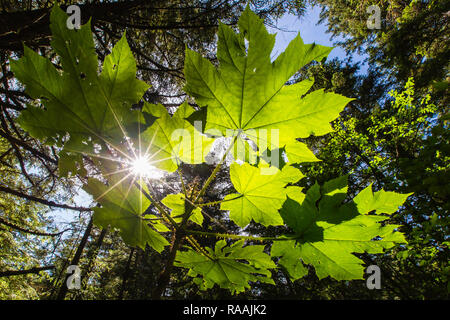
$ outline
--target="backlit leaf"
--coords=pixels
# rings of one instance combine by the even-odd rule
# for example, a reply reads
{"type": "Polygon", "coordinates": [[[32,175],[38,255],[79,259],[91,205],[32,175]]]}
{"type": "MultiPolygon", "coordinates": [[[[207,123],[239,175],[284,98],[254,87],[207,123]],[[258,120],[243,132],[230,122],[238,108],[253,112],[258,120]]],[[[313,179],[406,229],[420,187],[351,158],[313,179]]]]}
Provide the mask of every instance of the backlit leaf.
{"type": "Polygon", "coordinates": [[[293,39],[285,51],[272,62],[270,55],[275,42],[275,36],[268,33],[261,19],[247,7],[241,16],[238,24],[240,33],[236,34],[231,28],[223,24],[219,25],[217,55],[219,62],[218,70],[206,59],[196,52],[186,49],[185,63],[186,92],[195,98],[199,105],[208,109],[207,113],[206,130],[219,130],[224,135],[233,131],[241,133],[241,137],[248,137],[257,145],[260,155],[268,149],[281,149],[288,144],[286,151],[289,162],[318,161],[312,153],[299,143],[295,144],[297,138],[305,138],[311,135],[322,135],[331,131],[330,121],[335,119],[351,99],[339,95],[318,90],[304,96],[313,84],[313,80],[307,80],[291,85],[284,85],[299,69],[313,60],[319,61],[327,56],[331,48],[313,44],[305,45],[299,35],[293,39]]]}
{"type": "Polygon", "coordinates": [[[181,162],[192,164],[198,164],[203,162],[210,149],[213,139],[207,137],[200,132],[201,128],[197,129],[186,120],[195,110],[185,102],[176,110],[173,116],[170,116],[166,109],[161,105],[157,105],[145,104],[143,111],[157,118],[150,127],[145,130],[141,135],[141,140],[142,148],[147,150],[151,164],[161,169],[171,172],[175,171],[181,162]]]}
{"type": "Polygon", "coordinates": [[[88,192],[93,195],[95,200],[101,204],[101,208],[95,206],[94,211],[93,220],[96,225],[103,228],[110,226],[120,230],[120,234],[126,244],[130,246],[138,246],[145,250],[146,243],[158,252],[160,252],[169,244],[166,239],[151,227],[151,222],[144,220],[143,214],[150,205],[150,201],[142,195],[138,188],[127,179],[115,177],[110,179],[110,185],[108,186],[95,179],[89,179],[88,184],[83,188],[88,192]]]}
{"type": "Polygon", "coordinates": [[[180,267],[189,268],[189,275],[193,277],[199,277],[201,281],[197,281],[201,289],[206,289],[211,288],[216,284],[223,288],[229,289],[233,293],[239,293],[250,287],[249,281],[257,281],[274,284],[269,269],[275,268],[276,266],[267,254],[263,252],[265,246],[261,245],[252,245],[243,247],[244,241],[239,241],[227,247],[225,240],[220,240],[215,244],[215,249],[205,248],[209,257],[208,257],[189,248],[187,251],[178,251],[174,265],[180,267]]]}
{"type": "Polygon", "coordinates": [[[231,180],[235,188],[238,193],[227,195],[221,205],[221,210],[230,210],[230,219],[243,228],[253,220],[266,226],[271,225],[282,225],[283,221],[278,211],[281,207],[286,199],[286,194],[287,190],[284,187],[289,183],[297,182],[303,177],[302,173],[297,169],[290,166],[284,166],[282,170],[279,170],[275,167],[266,167],[262,165],[255,167],[245,163],[241,164],[233,163],[230,169],[230,174],[231,180]]]}
{"type": "Polygon", "coordinates": [[[66,26],[67,15],[60,9],[56,5],[51,13],[50,26],[52,33],[51,45],[60,58],[62,71],[57,70],[51,61],[39,55],[28,48],[24,47],[24,56],[18,60],[11,63],[11,67],[17,78],[25,85],[26,91],[31,97],[40,100],[46,109],[30,106],[22,112],[17,122],[34,137],[42,140],[57,139],[66,134],[82,136],[86,141],[88,137],[102,141],[121,141],[124,137],[124,128],[131,123],[138,121],[138,112],[131,110],[131,106],[139,101],[149,86],[136,78],[136,64],[130,49],[127,43],[125,35],[114,47],[111,54],[105,58],[101,74],[98,70],[98,62],[89,22],[78,30],[69,30],[66,26]]]}
{"type": "MultiPolygon", "coordinates": [[[[406,242],[402,233],[395,231],[400,226],[389,224],[380,224],[389,217],[374,215],[367,215],[365,211],[358,211],[359,207],[354,201],[343,203],[347,193],[346,177],[342,177],[324,184],[321,189],[317,183],[307,191],[306,197],[302,203],[288,199],[280,211],[281,215],[288,226],[295,232],[295,236],[289,235],[292,240],[275,241],[272,247],[272,255],[281,257],[279,264],[285,267],[292,278],[297,279],[307,274],[298,263],[309,264],[313,266],[319,279],[329,276],[338,280],[363,279],[363,262],[352,253],[382,253],[384,248],[390,248],[397,244],[406,242]]],[[[402,203],[395,200],[388,205],[392,208],[402,203]]],[[[402,195],[396,194],[396,197],[405,200],[408,195],[402,195]]]]}
{"type": "MultiPolygon", "coordinates": [[[[165,197],[161,202],[166,206],[171,209],[171,216],[174,218],[175,222],[180,223],[185,212],[185,206],[186,206],[184,194],[170,194],[165,197]]],[[[203,217],[201,209],[198,207],[193,209],[191,214],[189,220],[201,226],[203,222],[203,217]]]]}

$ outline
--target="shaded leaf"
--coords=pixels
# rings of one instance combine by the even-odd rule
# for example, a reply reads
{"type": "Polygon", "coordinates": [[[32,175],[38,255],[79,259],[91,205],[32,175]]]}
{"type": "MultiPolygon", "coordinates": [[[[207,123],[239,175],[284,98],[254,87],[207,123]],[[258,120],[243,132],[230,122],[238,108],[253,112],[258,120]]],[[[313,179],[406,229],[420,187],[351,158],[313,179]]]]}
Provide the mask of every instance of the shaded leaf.
{"type": "MultiPolygon", "coordinates": [[[[347,191],[346,176],[329,181],[320,188],[317,183],[309,189],[302,203],[288,199],[284,204],[280,212],[285,222],[295,233],[294,239],[277,241],[272,246],[272,256],[280,256],[279,264],[285,267],[292,278],[297,279],[306,274],[299,265],[299,261],[314,266],[319,279],[329,276],[338,280],[363,279],[363,261],[352,253],[382,253],[384,248],[390,248],[397,244],[406,242],[402,233],[395,231],[400,226],[389,224],[381,224],[387,217],[366,214],[366,211],[358,211],[359,208],[355,202],[342,203],[346,197],[347,191]]],[[[401,205],[395,198],[401,198],[405,200],[408,195],[397,195],[392,202],[388,204],[389,208],[401,205]]]]}
{"type": "Polygon", "coordinates": [[[200,279],[195,281],[203,290],[211,288],[216,284],[222,288],[229,289],[233,293],[243,292],[245,289],[250,288],[249,281],[257,281],[274,284],[269,269],[275,268],[276,266],[267,254],[263,252],[264,245],[252,245],[243,247],[244,241],[239,241],[232,245],[228,246],[225,240],[220,240],[215,244],[215,249],[205,248],[209,257],[199,253],[191,249],[177,252],[177,254],[174,265],[180,267],[189,268],[189,275],[193,277],[199,277],[200,279]]]}

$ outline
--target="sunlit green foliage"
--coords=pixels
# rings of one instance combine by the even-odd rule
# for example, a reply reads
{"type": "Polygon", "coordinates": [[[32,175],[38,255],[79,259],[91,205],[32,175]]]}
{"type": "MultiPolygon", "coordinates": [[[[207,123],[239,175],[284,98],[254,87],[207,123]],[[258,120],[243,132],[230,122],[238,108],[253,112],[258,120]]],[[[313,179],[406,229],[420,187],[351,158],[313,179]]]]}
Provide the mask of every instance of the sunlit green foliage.
{"type": "Polygon", "coordinates": [[[342,203],[348,191],[343,178],[328,182],[321,188],[316,184],[304,195],[296,184],[303,176],[300,170],[292,166],[295,162],[318,161],[299,139],[332,132],[330,121],[335,119],[351,99],[322,90],[309,91],[313,83],[310,79],[291,85],[285,84],[300,68],[314,60],[321,61],[332,49],[314,44],[305,45],[298,35],[278,58],[271,62],[270,56],[275,37],[268,33],[261,19],[247,8],[239,20],[239,34],[223,24],[219,28],[218,53],[219,69],[198,53],[187,49],[185,66],[186,90],[207,114],[204,128],[226,136],[226,129],[233,131],[233,142],[247,144],[249,138],[257,146],[247,145],[261,156],[268,150],[284,149],[289,162],[280,169],[266,165],[261,158],[257,163],[231,164],[230,179],[237,193],[224,196],[220,209],[230,212],[229,218],[241,228],[253,221],[266,227],[284,225],[294,231],[294,235],[268,238],[238,234],[216,234],[205,227],[203,235],[240,241],[229,245],[225,239],[216,242],[213,249],[199,245],[196,239],[196,230],[189,230],[189,220],[202,226],[204,205],[201,198],[223,163],[224,157],[199,191],[188,194],[182,180],[183,194],[177,193],[168,196],[161,201],[155,197],[152,183],[146,183],[139,174],[133,174],[129,164],[142,154],[150,157],[151,163],[170,173],[180,168],[181,162],[192,164],[204,162],[205,149],[213,140],[202,135],[198,145],[182,136],[173,137],[174,130],[185,129],[188,134],[200,133],[187,120],[194,112],[186,102],[171,117],[161,105],[145,104],[143,109],[132,108],[141,98],[148,85],[136,79],[135,63],[124,36],[106,58],[100,74],[88,23],[78,31],[65,30],[65,15],[56,7],[52,12],[51,25],[54,36],[52,46],[61,59],[62,71],[53,67],[50,61],[27,49],[23,57],[14,63],[13,69],[31,97],[40,100],[45,108],[31,106],[21,113],[20,124],[35,137],[45,141],[63,143],[66,135],[65,156],[80,161],[77,151],[91,158],[100,180],[90,179],[84,187],[100,205],[94,209],[93,222],[100,227],[117,229],[126,244],[143,248],[148,245],[159,253],[170,243],[166,238],[171,236],[169,264],[189,269],[188,274],[201,289],[212,288],[216,284],[235,293],[244,291],[254,281],[273,284],[270,270],[277,268],[276,257],[282,256],[278,263],[287,269],[293,279],[301,278],[306,272],[300,261],[314,266],[319,278],[330,276],[338,280],[362,279],[363,263],[353,252],[380,253],[396,244],[405,242],[403,235],[395,230],[399,226],[379,224],[390,217],[379,213],[392,214],[408,196],[391,192],[364,190],[353,202],[342,203]],[[265,252],[265,245],[253,245],[252,241],[274,242],[271,256],[265,252]],[[256,130],[278,131],[278,142],[256,130]],[[179,152],[202,150],[200,159],[179,152]],[[184,239],[188,245],[186,250],[180,247],[184,239]],[[368,214],[375,209],[378,214],[368,214]]]}

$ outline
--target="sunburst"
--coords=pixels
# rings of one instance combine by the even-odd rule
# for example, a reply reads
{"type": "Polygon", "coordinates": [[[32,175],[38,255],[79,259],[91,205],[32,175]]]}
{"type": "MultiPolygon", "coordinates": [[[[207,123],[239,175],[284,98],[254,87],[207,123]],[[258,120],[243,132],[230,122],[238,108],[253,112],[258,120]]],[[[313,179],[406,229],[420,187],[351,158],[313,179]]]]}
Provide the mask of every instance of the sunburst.
{"type": "Polygon", "coordinates": [[[129,168],[130,172],[136,176],[149,179],[159,179],[163,177],[165,173],[164,171],[159,169],[152,165],[150,158],[145,155],[143,156],[137,156],[136,158],[129,162],[129,168]]]}

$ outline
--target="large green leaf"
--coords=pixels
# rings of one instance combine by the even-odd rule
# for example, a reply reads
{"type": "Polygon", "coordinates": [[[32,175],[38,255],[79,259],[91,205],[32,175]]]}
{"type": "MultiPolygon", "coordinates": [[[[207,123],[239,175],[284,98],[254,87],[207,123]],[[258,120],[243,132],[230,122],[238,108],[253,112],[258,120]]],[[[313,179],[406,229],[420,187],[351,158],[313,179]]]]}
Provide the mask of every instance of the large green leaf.
{"type": "MultiPolygon", "coordinates": [[[[161,202],[166,206],[171,209],[171,215],[175,222],[180,223],[185,212],[186,204],[186,198],[184,194],[180,193],[178,194],[170,194],[165,197],[161,202]]],[[[191,216],[190,214],[189,220],[201,226],[203,222],[203,215],[200,207],[197,207],[192,210],[191,216]]]]}
{"type": "MultiPolygon", "coordinates": [[[[160,253],[168,243],[166,239],[151,227],[151,222],[144,220],[143,215],[151,203],[140,191],[134,184],[131,184],[130,179],[125,176],[119,179],[119,177],[110,178],[109,185],[106,185],[95,179],[90,178],[84,189],[95,197],[93,198],[100,203],[102,207],[95,207],[94,210],[93,220],[96,225],[103,228],[110,226],[120,230],[120,235],[128,246],[138,246],[145,250],[147,244],[160,253]]],[[[159,226],[154,226],[155,229],[160,230],[159,226]]]]}
{"type": "Polygon", "coordinates": [[[12,61],[11,66],[15,76],[26,86],[26,91],[32,98],[39,99],[46,109],[30,106],[22,112],[18,120],[21,126],[33,136],[39,139],[56,139],[67,134],[82,136],[86,141],[90,137],[94,139],[121,141],[124,136],[123,128],[133,122],[137,122],[139,114],[131,110],[131,106],[139,101],[149,86],[143,82],[136,79],[136,64],[124,35],[104,61],[101,74],[98,73],[98,62],[89,22],[78,30],[69,30],[66,26],[67,15],[56,6],[52,10],[50,19],[51,23],[52,38],[51,45],[60,58],[62,70],[58,70],[50,61],[25,47],[23,57],[17,61],[12,61]]]}
{"type": "MultiPolygon", "coordinates": [[[[402,233],[395,231],[400,226],[389,224],[380,224],[389,216],[368,215],[366,210],[358,211],[359,207],[354,201],[342,203],[347,194],[346,177],[342,177],[326,183],[321,189],[317,183],[309,189],[302,203],[289,199],[284,204],[280,213],[286,223],[296,234],[284,240],[274,242],[272,249],[272,255],[281,257],[279,264],[285,267],[293,279],[298,279],[306,274],[306,270],[300,262],[314,266],[319,279],[329,276],[339,280],[363,279],[363,262],[352,253],[381,253],[386,248],[390,248],[397,244],[406,242],[402,233]]],[[[389,201],[384,207],[391,211],[394,206],[399,206],[409,196],[396,194],[396,197],[391,197],[389,201]]],[[[382,212],[387,210],[381,208],[382,212]]],[[[366,190],[361,193],[366,194],[366,190]]]]}
{"type": "Polygon", "coordinates": [[[221,205],[221,210],[230,210],[230,219],[240,226],[243,227],[250,223],[252,219],[256,222],[260,223],[266,226],[271,225],[282,225],[283,221],[278,211],[282,206],[286,199],[287,189],[285,188],[286,184],[296,182],[302,178],[303,176],[299,169],[285,165],[281,171],[274,167],[269,168],[261,164],[257,168],[246,163],[241,164],[233,163],[230,169],[230,174],[231,180],[238,194],[228,194],[221,205]]]}
{"type": "Polygon", "coordinates": [[[372,184],[358,194],[354,199],[355,204],[356,204],[360,213],[368,213],[374,211],[377,213],[382,213],[391,214],[397,210],[399,206],[403,204],[408,196],[413,193],[405,194],[401,194],[393,192],[387,192],[383,190],[376,192],[372,192],[372,184]]]}
{"type": "Polygon", "coordinates": [[[148,153],[151,163],[158,168],[171,172],[175,171],[181,162],[192,164],[198,164],[203,162],[214,140],[205,136],[198,130],[186,120],[195,110],[186,103],[182,103],[178,108],[174,114],[170,116],[167,110],[161,105],[144,104],[143,113],[158,118],[141,134],[142,148],[148,153]]]}
{"type": "Polygon", "coordinates": [[[261,154],[267,149],[281,149],[287,145],[286,152],[290,162],[317,161],[314,155],[299,142],[295,143],[297,138],[305,138],[312,134],[320,136],[331,131],[330,121],[335,119],[351,99],[339,95],[318,90],[304,96],[312,86],[313,81],[307,80],[291,85],[284,85],[298,70],[313,60],[319,61],[326,57],[332,48],[314,44],[305,45],[299,35],[290,43],[284,53],[280,54],[273,63],[270,56],[276,37],[268,33],[261,19],[247,7],[240,18],[238,24],[240,33],[236,34],[231,28],[223,24],[219,25],[217,55],[219,62],[219,69],[215,68],[211,62],[194,51],[186,50],[185,64],[186,92],[195,98],[199,105],[207,108],[206,130],[218,130],[225,136],[228,130],[240,132],[240,137],[252,139],[261,154]],[[277,132],[278,138],[273,135],[273,129],[277,132]],[[303,150],[305,155],[298,153],[303,150]]]}
{"type": "Polygon", "coordinates": [[[223,288],[229,289],[233,293],[239,293],[250,287],[249,281],[256,281],[274,284],[269,269],[275,268],[276,266],[267,254],[263,252],[265,246],[261,245],[252,245],[243,247],[244,241],[239,241],[230,246],[226,246],[226,240],[220,240],[215,244],[215,249],[205,248],[207,252],[208,257],[189,248],[187,251],[179,251],[177,253],[174,265],[176,266],[190,269],[188,274],[193,277],[198,277],[195,282],[199,285],[202,290],[211,288],[216,284],[223,288]]]}

